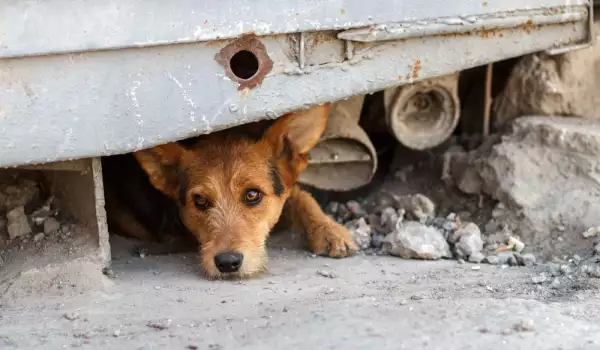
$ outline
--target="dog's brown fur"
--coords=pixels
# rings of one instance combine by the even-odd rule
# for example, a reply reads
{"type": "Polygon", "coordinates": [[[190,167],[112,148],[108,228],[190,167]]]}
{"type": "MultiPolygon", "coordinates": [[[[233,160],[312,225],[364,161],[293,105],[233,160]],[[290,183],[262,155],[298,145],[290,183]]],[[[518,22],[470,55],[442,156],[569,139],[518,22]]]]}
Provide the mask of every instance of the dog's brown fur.
{"type": "Polygon", "coordinates": [[[326,126],[328,105],[323,105],[301,112],[287,114],[260,131],[258,137],[250,135],[250,126],[243,126],[200,137],[189,149],[176,142],[136,152],[134,157],[147,175],[146,179],[157,191],[152,192],[139,176],[136,184],[125,183],[122,177],[126,171],[135,171],[131,162],[127,167],[123,159],[105,163],[107,182],[121,181],[121,186],[107,186],[107,210],[111,230],[146,240],[158,236],[179,231],[189,231],[199,244],[203,269],[209,278],[249,277],[265,271],[267,262],[265,243],[270,231],[280,219],[284,206],[293,226],[305,232],[309,249],[315,253],[338,257],[348,256],[357,248],[347,230],[324,214],[314,198],[295,184],[298,177],[308,164],[307,153],[318,141],[326,126]],[[213,262],[216,255],[225,252],[243,253],[243,263],[237,272],[221,273],[213,262]],[[146,197],[132,199],[131,185],[146,197]],[[180,217],[182,225],[177,222],[176,216],[180,217]],[[164,208],[158,214],[155,208],[164,208]],[[144,224],[144,219],[151,221],[144,224]]]}

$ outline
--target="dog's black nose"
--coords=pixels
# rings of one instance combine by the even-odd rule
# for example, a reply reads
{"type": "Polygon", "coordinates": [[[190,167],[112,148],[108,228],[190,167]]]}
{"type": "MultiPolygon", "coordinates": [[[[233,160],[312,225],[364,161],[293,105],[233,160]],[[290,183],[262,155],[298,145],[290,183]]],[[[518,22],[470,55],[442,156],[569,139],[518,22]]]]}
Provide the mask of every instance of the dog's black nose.
{"type": "Polygon", "coordinates": [[[215,256],[214,261],[217,268],[220,272],[225,273],[235,272],[238,271],[242,264],[243,260],[243,256],[241,253],[229,252],[224,253],[220,253],[215,256]]]}

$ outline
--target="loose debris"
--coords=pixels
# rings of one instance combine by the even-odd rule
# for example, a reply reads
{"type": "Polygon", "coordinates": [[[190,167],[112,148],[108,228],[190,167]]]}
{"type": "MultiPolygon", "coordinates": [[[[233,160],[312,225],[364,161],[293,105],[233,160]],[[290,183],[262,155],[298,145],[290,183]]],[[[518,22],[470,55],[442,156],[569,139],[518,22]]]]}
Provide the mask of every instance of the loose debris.
{"type": "Polygon", "coordinates": [[[0,182],[0,266],[7,265],[12,261],[17,251],[23,251],[30,247],[43,254],[50,245],[54,243],[64,244],[72,240],[72,231],[76,228],[60,212],[54,197],[43,197],[37,182],[28,179],[5,175],[0,182]]]}
{"type": "Polygon", "coordinates": [[[317,270],[317,275],[327,278],[332,278],[332,279],[337,277],[338,276],[334,273],[329,271],[323,270],[317,270]]]}
{"type": "Polygon", "coordinates": [[[444,217],[436,216],[436,206],[432,200],[423,194],[400,196],[387,192],[381,192],[374,200],[361,203],[357,201],[350,201],[346,203],[330,202],[325,209],[326,213],[349,229],[357,245],[367,254],[392,255],[407,259],[419,259],[432,260],[454,258],[460,261],[478,264],[483,262],[495,265],[522,266],[533,266],[537,259],[530,253],[522,253],[526,247],[519,237],[509,230],[507,226],[496,223],[493,218],[483,229],[473,222],[462,220],[460,214],[450,213],[444,217]]]}
{"type": "Polygon", "coordinates": [[[398,225],[398,229],[386,236],[383,247],[383,250],[391,255],[398,256],[407,259],[417,259],[436,260],[442,258],[449,258],[452,256],[449,246],[442,233],[434,227],[425,225],[418,222],[408,222],[398,225]]]}
{"type": "Polygon", "coordinates": [[[170,328],[172,321],[171,319],[165,319],[163,320],[158,320],[150,321],[147,323],[147,327],[152,328],[158,330],[164,330],[170,328]]]}
{"type": "Polygon", "coordinates": [[[525,319],[520,322],[514,326],[514,330],[518,332],[531,332],[535,330],[535,324],[533,320],[529,319],[525,319]]]}

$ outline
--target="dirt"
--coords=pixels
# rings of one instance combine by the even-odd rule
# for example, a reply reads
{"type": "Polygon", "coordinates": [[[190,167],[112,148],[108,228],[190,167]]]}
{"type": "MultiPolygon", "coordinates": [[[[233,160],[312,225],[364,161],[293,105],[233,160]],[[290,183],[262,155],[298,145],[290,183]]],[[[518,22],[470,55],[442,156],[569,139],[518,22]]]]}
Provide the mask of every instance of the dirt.
{"type": "MultiPolygon", "coordinates": [[[[433,349],[549,349],[587,349],[600,348],[600,305],[597,291],[600,281],[591,273],[597,261],[580,258],[527,267],[509,267],[505,261],[496,265],[467,263],[462,260],[422,261],[375,255],[369,250],[345,260],[317,257],[303,250],[301,235],[293,232],[279,232],[269,242],[269,272],[259,278],[241,281],[207,281],[201,275],[196,254],[157,256],[135,254],[137,243],[118,237],[112,237],[113,263],[106,276],[83,281],[96,266],[84,260],[71,260],[68,271],[81,271],[73,276],[62,276],[49,281],[38,280],[45,274],[43,269],[24,279],[31,285],[31,293],[5,294],[0,303],[0,349],[51,349],[78,348],[127,349],[256,349],[268,348],[361,349],[375,347],[382,349],[424,348],[433,349]],[[45,294],[35,293],[40,284],[44,285],[45,294]]],[[[398,164],[400,170],[390,175],[383,186],[359,201],[367,203],[383,191],[400,195],[422,193],[435,202],[437,217],[457,213],[483,227],[490,219],[495,202],[484,197],[468,196],[443,184],[440,178],[442,157],[432,154],[408,165],[398,164]]]]}
{"type": "MultiPolygon", "coordinates": [[[[455,138],[432,152],[412,152],[400,146],[390,168],[367,188],[348,194],[332,194],[319,198],[327,212],[355,232],[354,236],[363,250],[349,259],[320,258],[304,250],[302,237],[296,232],[278,232],[269,239],[269,272],[258,278],[240,281],[207,281],[202,275],[196,254],[153,255],[139,250],[138,243],[119,237],[111,237],[112,267],[103,271],[97,259],[97,239],[62,215],[60,208],[36,191],[0,188],[10,204],[4,204],[0,217],[0,349],[52,349],[75,348],[130,349],[261,349],[266,348],[359,349],[375,347],[382,349],[426,348],[431,349],[600,349],[600,295],[600,246],[597,242],[598,225],[590,215],[584,227],[563,223],[561,234],[568,242],[558,241],[549,231],[539,230],[538,241],[546,231],[547,243],[534,245],[517,225],[509,226],[506,212],[516,215],[515,202],[528,218],[544,213],[526,210],[528,201],[505,198],[527,198],[531,169],[513,173],[500,166],[496,168],[509,174],[493,178],[516,177],[521,187],[513,188],[502,182],[490,191],[490,176],[472,160],[489,151],[491,144],[475,150],[479,143],[455,138]],[[438,260],[408,260],[388,254],[438,260]]],[[[550,178],[556,170],[565,178],[560,190],[591,183],[580,180],[582,172],[538,157],[537,171],[550,178]]],[[[564,121],[549,120],[550,128],[542,120],[538,131],[559,130],[564,140],[580,139],[564,121]]],[[[523,140],[505,137],[503,146],[531,152],[551,152],[552,143],[531,141],[539,148],[518,147],[523,140]]],[[[512,153],[516,170],[520,159],[528,159],[512,153]]],[[[573,206],[572,217],[584,206],[573,206]]],[[[588,137],[586,147],[598,144],[588,137]]]]}
{"type": "Polygon", "coordinates": [[[2,305],[0,315],[0,347],[7,349],[58,349],[74,347],[112,349],[230,349],[289,348],[334,349],[361,349],[374,347],[382,349],[424,348],[433,349],[549,349],[580,349],[600,347],[598,336],[600,316],[599,297],[594,285],[575,283],[561,290],[531,282],[536,272],[529,268],[504,268],[499,266],[462,264],[452,261],[425,262],[387,257],[359,256],[338,260],[311,256],[297,248],[298,236],[289,241],[283,232],[271,241],[269,272],[261,278],[243,281],[207,281],[199,276],[196,257],[191,255],[133,257],[125,245],[120,242],[121,251],[116,251],[113,269],[115,276],[104,289],[66,298],[32,297],[2,305]]]}

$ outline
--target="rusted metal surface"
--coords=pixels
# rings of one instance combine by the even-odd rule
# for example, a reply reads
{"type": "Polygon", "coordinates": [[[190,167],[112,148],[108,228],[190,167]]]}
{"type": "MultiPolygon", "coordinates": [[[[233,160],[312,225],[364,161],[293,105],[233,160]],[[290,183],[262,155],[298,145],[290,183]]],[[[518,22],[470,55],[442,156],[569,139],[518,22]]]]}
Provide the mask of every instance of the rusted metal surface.
{"type": "Polygon", "coordinates": [[[273,61],[270,59],[265,47],[254,35],[250,34],[232,42],[219,51],[215,56],[215,60],[225,69],[226,76],[239,84],[238,90],[253,88],[261,83],[264,78],[273,69],[273,61]],[[235,74],[232,65],[232,60],[235,55],[244,51],[251,53],[257,61],[256,72],[251,73],[248,78],[244,78],[235,74]]]}
{"type": "Polygon", "coordinates": [[[362,0],[299,1],[285,0],[238,0],[216,1],[178,0],[30,0],[3,2],[0,11],[2,42],[0,46],[0,57],[11,57],[68,53],[197,42],[237,38],[245,33],[252,32],[259,36],[356,28],[388,23],[396,23],[443,18],[452,24],[463,18],[472,19],[502,13],[507,13],[566,5],[575,6],[589,4],[588,0],[466,0],[462,1],[434,0],[408,0],[402,1],[382,0],[366,2],[362,0]]]}
{"type": "MultiPolygon", "coordinates": [[[[310,8],[308,12],[315,18],[322,18],[335,4],[337,14],[363,20],[345,22],[338,19],[311,24],[301,12],[302,23],[291,21],[294,32],[289,34],[265,36],[266,31],[239,21],[241,27],[226,33],[208,30],[212,22],[202,24],[200,34],[186,45],[167,45],[182,42],[167,36],[156,36],[158,28],[174,33],[155,20],[157,28],[146,32],[150,39],[142,44],[142,48],[49,55],[74,47],[59,38],[53,50],[44,51],[45,56],[37,56],[51,41],[41,43],[37,37],[15,43],[15,27],[3,22],[4,58],[29,48],[30,57],[0,59],[0,148],[0,166],[32,164],[124,153],[266,118],[273,118],[293,110],[443,75],[495,61],[529,53],[583,42],[591,35],[587,20],[566,22],[549,11],[547,21],[528,31],[516,28],[426,36],[371,42],[342,40],[334,31],[372,24],[392,23],[423,20],[433,24],[435,18],[472,20],[484,25],[487,17],[497,13],[518,16],[560,6],[563,2],[556,0],[491,0],[485,6],[478,2],[464,1],[450,5],[446,1],[404,2],[359,2],[348,0],[310,8]],[[232,77],[231,60],[241,47],[249,48],[257,62],[257,74],[232,77]],[[253,33],[257,36],[206,42],[192,42],[213,39],[215,34],[253,33]],[[328,29],[323,32],[303,31],[307,28],[328,29]],[[406,8],[419,8],[411,12],[394,12],[406,8]],[[412,19],[398,13],[410,13],[416,16],[412,19]],[[379,9],[369,15],[367,9],[379,9]]],[[[82,46],[78,49],[101,48],[129,45],[138,32],[125,36],[117,25],[114,36],[106,35],[107,47],[97,40],[110,21],[88,34],[90,46],[82,46]]],[[[27,24],[37,28],[31,21],[42,8],[62,19],[65,14],[46,8],[47,4],[64,5],[66,0],[31,1],[27,24]]],[[[564,9],[567,17],[585,5],[587,1],[576,1],[564,9]]],[[[219,6],[214,3],[178,0],[177,5],[219,6]]],[[[161,18],[165,18],[182,9],[172,5],[161,18]]],[[[79,11],[84,1],[75,0],[70,9],[79,11]]],[[[243,13],[250,18],[259,15],[247,6],[243,13]]],[[[0,19],[5,18],[11,6],[0,8],[0,19]]],[[[269,23],[287,33],[287,28],[277,27],[285,17],[269,23]]],[[[269,4],[269,14],[280,13],[279,7],[269,4]]],[[[116,23],[121,23],[126,13],[118,10],[116,23]]],[[[57,28],[35,31],[42,37],[57,28]]],[[[139,6],[156,6],[157,2],[148,0],[139,6]]],[[[73,42],[81,39],[76,29],[72,34],[73,42]]],[[[300,5],[287,3],[286,11],[300,5]]],[[[461,27],[450,20],[449,28],[461,27]]],[[[102,18],[103,3],[96,14],[102,18]]],[[[81,19],[73,17],[71,24],[81,19]]],[[[18,12],[10,13],[20,19],[18,12]]],[[[225,11],[223,19],[231,15],[225,11]]]]}
{"type": "Polygon", "coordinates": [[[342,32],[337,36],[341,39],[364,42],[371,42],[403,39],[426,36],[445,35],[472,35],[477,32],[484,38],[498,31],[508,29],[519,29],[529,34],[538,27],[550,24],[579,22],[585,20],[589,17],[589,6],[566,6],[562,3],[561,6],[552,7],[535,10],[512,11],[504,13],[496,13],[487,15],[440,18],[433,20],[420,20],[389,24],[383,24],[360,29],[353,29],[342,32]]]}

